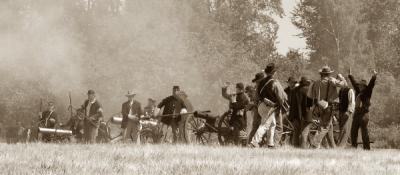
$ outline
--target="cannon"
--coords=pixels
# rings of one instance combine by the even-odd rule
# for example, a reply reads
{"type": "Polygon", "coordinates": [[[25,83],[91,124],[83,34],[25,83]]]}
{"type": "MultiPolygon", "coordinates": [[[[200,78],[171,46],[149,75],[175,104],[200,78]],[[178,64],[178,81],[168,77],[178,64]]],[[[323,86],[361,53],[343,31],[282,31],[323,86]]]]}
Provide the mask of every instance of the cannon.
{"type": "Polygon", "coordinates": [[[47,128],[43,128],[39,127],[39,133],[49,134],[64,135],[70,135],[68,136],[72,135],[72,131],[71,130],[59,129],[47,128]]]}
{"type": "Polygon", "coordinates": [[[38,138],[40,141],[49,142],[67,142],[71,141],[71,138],[73,134],[71,130],[62,129],[54,128],[47,128],[39,127],[38,130],[38,138]]]}

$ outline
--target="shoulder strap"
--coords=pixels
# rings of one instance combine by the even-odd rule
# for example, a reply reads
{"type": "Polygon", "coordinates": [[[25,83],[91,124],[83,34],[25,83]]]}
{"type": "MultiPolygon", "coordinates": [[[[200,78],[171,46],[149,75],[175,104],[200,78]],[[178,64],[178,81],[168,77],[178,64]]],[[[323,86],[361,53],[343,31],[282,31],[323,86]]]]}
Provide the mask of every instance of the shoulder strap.
{"type": "Polygon", "coordinates": [[[266,86],[271,82],[275,79],[272,79],[271,77],[271,79],[267,81],[261,89],[259,93],[261,94],[266,86]]]}

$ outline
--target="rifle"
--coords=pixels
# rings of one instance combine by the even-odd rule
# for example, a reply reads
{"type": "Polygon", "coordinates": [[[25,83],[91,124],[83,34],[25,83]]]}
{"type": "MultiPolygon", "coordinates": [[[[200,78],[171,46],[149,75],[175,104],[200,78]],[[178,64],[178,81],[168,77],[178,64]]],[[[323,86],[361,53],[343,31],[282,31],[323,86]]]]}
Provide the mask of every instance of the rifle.
{"type": "Polygon", "coordinates": [[[73,115],[73,110],[72,101],[71,92],[69,92],[69,105],[68,109],[70,110],[70,116],[72,119],[73,115]]]}
{"type": "MultiPolygon", "coordinates": [[[[181,114],[179,113],[171,114],[159,115],[155,117],[160,117],[160,118],[164,117],[168,117],[182,115],[188,115],[196,113],[194,112],[189,112],[191,113],[187,113],[181,114]]],[[[208,113],[212,112],[209,110],[205,110],[207,111],[197,111],[197,113],[208,113]]]]}

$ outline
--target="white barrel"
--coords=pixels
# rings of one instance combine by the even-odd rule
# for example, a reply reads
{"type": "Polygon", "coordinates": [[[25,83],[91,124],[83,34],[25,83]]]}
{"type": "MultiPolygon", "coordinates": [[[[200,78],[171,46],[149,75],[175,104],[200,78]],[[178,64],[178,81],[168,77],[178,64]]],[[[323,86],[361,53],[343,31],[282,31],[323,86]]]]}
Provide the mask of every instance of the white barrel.
{"type": "Polygon", "coordinates": [[[43,128],[39,127],[39,132],[42,133],[52,134],[63,135],[72,135],[72,131],[70,130],[59,129],[47,128],[43,128]]]}

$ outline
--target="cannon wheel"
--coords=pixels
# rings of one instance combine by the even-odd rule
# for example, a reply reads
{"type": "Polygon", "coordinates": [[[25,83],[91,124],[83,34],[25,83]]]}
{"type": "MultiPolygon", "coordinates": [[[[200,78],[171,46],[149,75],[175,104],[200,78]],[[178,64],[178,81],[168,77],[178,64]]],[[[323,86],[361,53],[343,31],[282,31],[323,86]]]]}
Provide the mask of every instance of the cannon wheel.
{"type": "Polygon", "coordinates": [[[205,119],[194,117],[194,115],[190,115],[186,120],[185,126],[186,136],[187,142],[191,144],[200,144],[207,145],[214,144],[216,141],[216,135],[214,134],[217,129],[212,126],[208,127],[206,127],[207,124],[205,119]],[[207,128],[211,128],[211,130],[215,130],[215,131],[211,131],[207,128]]]}
{"type": "Polygon", "coordinates": [[[284,116],[283,119],[283,131],[282,136],[280,141],[280,145],[284,146],[285,145],[291,145],[294,143],[292,143],[294,131],[294,126],[292,122],[288,120],[287,116],[284,116]]]}
{"type": "Polygon", "coordinates": [[[153,130],[147,129],[142,129],[139,134],[140,138],[140,143],[143,144],[155,144],[160,142],[161,141],[162,133],[161,133],[159,128],[158,131],[154,132],[153,130]]]}
{"type": "Polygon", "coordinates": [[[218,122],[218,140],[220,145],[226,145],[233,144],[234,139],[231,132],[229,122],[230,118],[230,114],[229,112],[225,112],[221,117],[219,121],[218,122]]]}

